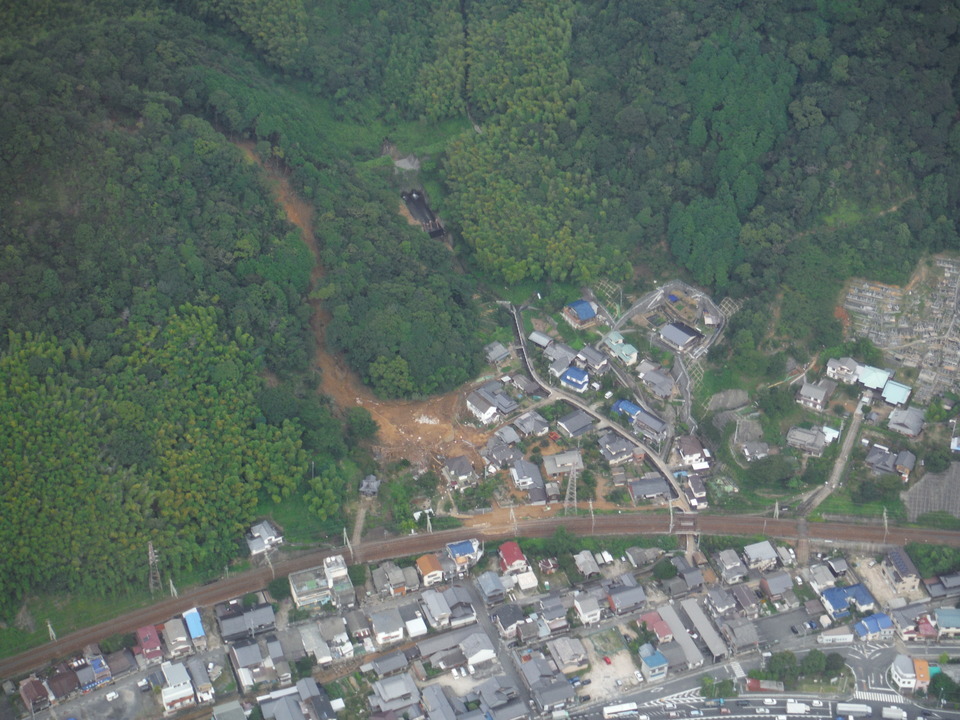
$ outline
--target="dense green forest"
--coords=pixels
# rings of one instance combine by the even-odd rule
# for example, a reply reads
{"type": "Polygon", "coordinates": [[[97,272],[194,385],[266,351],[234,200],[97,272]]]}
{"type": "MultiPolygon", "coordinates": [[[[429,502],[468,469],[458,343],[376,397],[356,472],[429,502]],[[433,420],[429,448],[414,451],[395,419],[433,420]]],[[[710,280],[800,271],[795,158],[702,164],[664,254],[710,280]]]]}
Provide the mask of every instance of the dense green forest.
{"type": "Polygon", "coordinates": [[[746,299],[720,352],[760,367],[766,342],[832,346],[841,338],[832,310],[841,281],[853,274],[899,282],[922,253],[958,247],[955,218],[960,197],[960,127],[954,90],[960,63],[959,8],[927,0],[770,3],[759,0],[679,0],[667,7],[649,0],[429,0],[413,4],[374,0],[39,0],[0,7],[0,357],[4,422],[1,520],[11,551],[0,568],[5,613],[33,589],[104,588],[142,580],[143,545],[154,539],[170,571],[214,569],[235,552],[240,531],[263,503],[301,494],[319,519],[336,516],[353,474],[363,418],[346,418],[315,394],[310,304],[312,255],[235,142],[247,141],[313,205],[323,271],[313,293],[329,313],[326,340],[383,396],[416,397],[457,387],[479,371],[476,297],[485,287],[611,278],[637,290],[652,273],[679,271],[718,294],[746,299]],[[423,156],[421,175],[454,238],[456,256],[399,217],[398,192],[407,182],[380,153],[385,140],[423,156]],[[69,552],[50,544],[60,528],[71,528],[69,552]]]}

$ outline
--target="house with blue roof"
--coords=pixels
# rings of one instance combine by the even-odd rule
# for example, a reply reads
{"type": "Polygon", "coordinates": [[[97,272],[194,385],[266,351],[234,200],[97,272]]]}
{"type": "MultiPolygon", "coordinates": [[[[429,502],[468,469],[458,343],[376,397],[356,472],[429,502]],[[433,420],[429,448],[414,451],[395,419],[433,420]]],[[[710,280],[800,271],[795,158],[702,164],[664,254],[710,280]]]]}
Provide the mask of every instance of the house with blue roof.
{"type": "Polygon", "coordinates": [[[854,625],[854,631],[858,639],[865,641],[881,640],[892,638],[894,633],[894,627],[891,617],[883,613],[875,613],[864,618],[859,622],[854,625]]]}
{"type": "Polygon", "coordinates": [[[657,650],[649,643],[645,643],[640,647],[639,652],[641,660],[641,670],[644,677],[648,682],[663,680],[667,675],[669,663],[665,656],[658,650],[657,650]]]}
{"type": "Polygon", "coordinates": [[[590,378],[589,374],[584,370],[574,367],[569,367],[560,377],[561,384],[577,393],[583,393],[588,387],[590,378]]]}
{"type": "Polygon", "coordinates": [[[581,299],[575,301],[564,307],[562,314],[565,320],[572,326],[577,329],[582,329],[590,327],[598,322],[598,318],[595,306],[586,300],[581,299]]]}
{"type": "Polygon", "coordinates": [[[447,553],[457,566],[457,571],[461,576],[471,568],[478,563],[483,554],[483,547],[479,540],[475,539],[471,539],[446,544],[447,553]]]}
{"type": "Polygon", "coordinates": [[[861,582],[854,585],[843,587],[833,587],[825,589],[821,595],[821,599],[828,614],[835,619],[846,617],[849,613],[852,604],[861,612],[869,612],[875,608],[876,601],[867,589],[861,582]]]}
{"type": "Polygon", "coordinates": [[[198,608],[191,608],[183,613],[183,618],[192,642],[195,648],[199,651],[205,650],[207,646],[207,639],[198,608]]]}
{"type": "Polygon", "coordinates": [[[934,614],[938,635],[938,640],[943,639],[954,639],[960,636],[960,609],[945,607],[935,609],[934,614]]]}
{"type": "Polygon", "coordinates": [[[642,408],[627,400],[617,400],[612,406],[612,412],[628,415],[632,419],[638,414],[642,412],[642,408]]]}

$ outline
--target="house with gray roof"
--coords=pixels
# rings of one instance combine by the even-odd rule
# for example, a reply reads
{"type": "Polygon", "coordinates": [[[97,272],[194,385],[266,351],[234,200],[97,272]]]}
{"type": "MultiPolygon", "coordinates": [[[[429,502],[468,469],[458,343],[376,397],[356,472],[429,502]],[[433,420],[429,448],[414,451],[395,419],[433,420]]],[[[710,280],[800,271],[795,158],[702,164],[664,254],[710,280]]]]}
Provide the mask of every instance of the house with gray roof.
{"type": "Polygon", "coordinates": [[[628,490],[635,503],[660,497],[669,498],[671,495],[671,490],[668,482],[658,473],[646,473],[642,478],[632,480],[628,482],[628,490]]]}
{"type": "Polygon", "coordinates": [[[519,490],[526,490],[536,486],[543,487],[543,480],[539,468],[531,462],[521,458],[514,462],[510,470],[510,474],[515,486],[519,490]]]}
{"type": "Polygon", "coordinates": [[[693,328],[681,322],[673,322],[662,327],[659,332],[659,336],[662,341],[671,348],[680,352],[684,352],[693,348],[703,339],[703,335],[693,328]]]}
{"type": "Polygon", "coordinates": [[[760,581],[760,586],[765,595],[770,599],[776,601],[783,599],[786,593],[793,590],[793,582],[791,577],[785,570],[766,574],[760,581]]]}
{"type": "Polygon", "coordinates": [[[420,596],[420,604],[425,616],[432,628],[439,630],[449,627],[451,614],[450,608],[443,594],[433,589],[427,589],[422,592],[420,596]]]}
{"type": "Polygon", "coordinates": [[[371,686],[373,692],[369,698],[371,709],[375,712],[394,712],[397,718],[405,711],[419,704],[420,700],[420,692],[410,672],[408,672],[376,681],[371,686]]]}
{"type": "Polygon", "coordinates": [[[580,573],[585,578],[600,574],[600,568],[592,552],[588,550],[584,550],[574,555],[574,559],[577,569],[580,573]]]}
{"type": "Polygon", "coordinates": [[[249,608],[243,608],[236,602],[220,608],[222,614],[218,613],[218,621],[223,639],[228,642],[245,638],[251,638],[261,633],[276,629],[275,616],[272,605],[265,603],[259,604],[249,608]]]}
{"type": "Polygon", "coordinates": [[[581,349],[576,358],[577,364],[595,374],[600,375],[604,373],[609,367],[609,360],[607,356],[593,346],[587,345],[581,349]]]}
{"type": "Polygon", "coordinates": [[[485,346],[484,349],[485,356],[488,363],[494,365],[498,365],[506,360],[510,358],[510,351],[501,343],[498,340],[485,346]]]}
{"type": "Polygon", "coordinates": [[[567,451],[543,456],[543,464],[547,475],[552,476],[567,474],[574,471],[582,471],[584,467],[582,456],[579,450],[573,449],[567,451]]]}
{"type": "Polygon", "coordinates": [[[530,410],[519,416],[513,423],[519,434],[525,437],[530,436],[534,436],[539,437],[547,434],[549,430],[549,423],[535,410],[530,410]]]}
{"type": "Polygon", "coordinates": [[[512,602],[501,606],[491,612],[490,617],[502,637],[506,639],[512,639],[516,637],[517,626],[526,621],[526,616],[520,607],[512,602]]]}
{"type": "Polygon", "coordinates": [[[642,586],[637,585],[632,587],[628,586],[623,586],[612,588],[607,592],[607,601],[611,611],[617,615],[633,612],[641,609],[645,606],[647,598],[642,586]]]}
{"type": "Polygon", "coordinates": [[[743,557],[748,568],[761,571],[766,571],[776,566],[778,561],[777,553],[769,541],[766,540],[744,546],[744,550],[743,557]]]}
{"type": "Polygon", "coordinates": [[[706,599],[707,603],[713,613],[718,616],[734,610],[737,605],[732,595],[721,587],[711,587],[707,590],[706,599]]]}
{"type": "MultiPolygon", "coordinates": [[[[673,606],[667,604],[659,607],[657,611],[673,633],[674,639],[682,654],[682,668],[687,669],[695,669],[703,665],[704,659],[703,655],[697,647],[673,606]]],[[[660,646],[663,652],[664,646],[660,646]]]]}
{"type": "Polygon", "coordinates": [[[689,598],[681,601],[681,608],[693,624],[694,628],[699,634],[702,641],[706,646],[712,657],[713,662],[717,662],[727,655],[727,647],[712,623],[705,615],[696,598],[689,598]]]}
{"type": "Polygon", "coordinates": [[[826,368],[826,373],[827,377],[847,384],[853,384],[857,382],[861,365],[856,360],[847,357],[836,359],[831,358],[827,361],[826,368]]]}
{"type": "Polygon", "coordinates": [[[719,552],[717,556],[717,565],[719,566],[721,578],[725,584],[733,584],[741,582],[748,575],[748,570],[734,549],[726,549],[719,552]]]}
{"type": "Polygon", "coordinates": [[[667,424],[661,419],[653,414],[641,409],[641,411],[635,414],[632,421],[633,426],[636,431],[649,438],[655,440],[663,440],[666,436],[668,428],[667,424]]]}
{"type": "Polygon", "coordinates": [[[828,379],[822,379],[815,383],[803,382],[801,387],[796,396],[796,401],[802,406],[815,411],[820,412],[826,409],[829,400],[836,388],[836,383],[828,379]]]}
{"type": "Polygon", "coordinates": [[[421,706],[426,713],[428,720],[457,720],[458,715],[446,693],[446,689],[441,684],[434,684],[423,687],[421,695],[421,706]]]}
{"type": "Polygon", "coordinates": [[[521,439],[520,436],[516,430],[512,425],[505,425],[494,432],[496,437],[506,444],[511,445],[518,443],[521,439]]]}
{"type": "Polygon", "coordinates": [[[462,491],[467,487],[475,486],[478,481],[478,475],[472,463],[466,455],[460,455],[451,458],[447,458],[442,469],[442,474],[450,487],[462,491]]]}
{"type": "Polygon", "coordinates": [[[769,446],[766,442],[758,441],[748,441],[743,444],[741,449],[747,462],[752,462],[769,456],[769,446]]]}
{"type": "Polygon", "coordinates": [[[914,438],[921,434],[925,424],[923,411],[915,407],[910,407],[906,408],[896,408],[891,411],[888,420],[888,427],[889,429],[907,437],[914,438]]]}
{"type": "Polygon", "coordinates": [[[388,608],[378,612],[370,613],[369,617],[372,628],[374,641],[380,648],[403,639],[405,631],[405,624],[397,608],[388,608]]]}
{"type": "Polygon", "coordinates": [[[583,642],[578,638],[564,636],[547,641],[546,647],[550,656],[561,673],[568,674],[577,672],[585,668],[589,662],[589,657],[583,642]]]}
{"type": "Polygon", "coordinates": [[[532,343],[545,350],[550,344],[554,342],[553,338],[545,333],[538,331],[532,331],[527,339],[532,343]]]}
{"type": "Polygon", "coordinates": [[[504,586],[497,574],[491,571],[488,571],[481,574],[477,579],[477,583],[486,605],[491,606],[504,601],[506,593],[504,586]]]}
{"type": "Polygon", "coordinates": [[[459,628],[477,622],[477,617],[476,611],[471,602],[469,593],[462,587],[458,585],[453,585],[442,592],[443,596],[450,608],[450,628],[459,628]]]}
{"type": "Polygon", "coordinates": [[[563,434],[570,438],[580,437],[593,429],[594,425],[594,420],[592,416],[580,409],[577,409],[563,417],[558,422],[558,427],[563,434]]]}
{"type": "Polygon", "coordinates": [[[574,688],[563,675],[553,669],[542,654],[538,652],[531,652],[524,655],[525,660],[519,663],[519,669],[523,680],[529,689],[538,710],[542,713],[546,713],[563,709],[573,702],[576,695],[574,688]]]}
{"type": "Polygon", "coordinates": [[[554,342],[545,348],[543,353],[545,358],[551,363],[560,362],[566,363],[565,367],[569,367],[574,361],[578,353],[570,346],[562,342],[554,342]]]}
{"type": "Polygon", "coordinates": [[[806,454],[816,457],[820,457],[823,453],[827,444],[827,440],[825,435],[820,428],[810,429],[795,427],[789,428],[786,438],[788,445],[797,449],[806,454]]]}
{"type": "Polygon", "coordinates": [[[620,465],[633,460],[637,446],[619,434],[613,431],[608,431],[597,440],[600,447],[601,453],[610,466],[615,466],[620,465]]]}
{"type": "Polygon", "coordinates": [[[738,612],[746,618],[756,618],[759,613],[759,605],[758,600],[754,591],[744,584],[740,583],[731,587],[730,592],[736,602],[738,612]]]}

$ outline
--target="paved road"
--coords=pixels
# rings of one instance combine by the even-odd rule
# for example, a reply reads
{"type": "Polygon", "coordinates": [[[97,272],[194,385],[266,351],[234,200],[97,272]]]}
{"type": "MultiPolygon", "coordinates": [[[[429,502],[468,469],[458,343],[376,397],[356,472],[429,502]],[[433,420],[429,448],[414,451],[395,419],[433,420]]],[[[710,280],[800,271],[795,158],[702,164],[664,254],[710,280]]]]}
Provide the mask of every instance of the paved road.
{"type": "MultiPolygon", "coordinates": [[[[374,562],[433,551],[450,542],[475,537],[489,542],[516,537],[549,537],[561,526],[576,535],[618,536],[669,533],[668,516],[648,513],[625,513],[616,515],[597,515],[593,517],[559,517],[540,520],[525,520],[517,522],[515,533],[512,525],[481,530],[463,528],[427,534],[408,536],[354,546],[355,555],[352,560],[343,548],[314,551],[278,562],[274,565],[277,577],[323,564],[323,559],[334,554],[347,554],[350,562],[374,562]]],[[[264,587],[271,579],[270,568],[257,568],[214,583],[181,592],[180,598],[166,598],[149,607],[136,610],[91,627],[80,630],[15,656],[0,661],[0,677],[8,678],[31,671],[47,662],[80,651],[83,646],[113,634],[130,632],[145,624],[160,623],[193,606],[209,606],[264,587]]],[[[887,534],[882,526],[862,526],[838,523],[808,523],[806,537],[839,543],[900,544],[918,542],[960,547],[960,532],[953,531],[892,527],[887,534]]],[[[722,535],[751,535],[762,531],[770,537],[796,541],[800,536],[797,520],[733,516],[694,516],[683,516],[690,523],[678,526],[680,531],[722,535]]]]}
{"type": "Polygon", "coordinates": [[[619,425],[610,421],[574,395],[559,389],[551,387],[538,376],[528,353],[519,309],[512,304],[510,308],[514,319],[521,357],[532,379],[542,387],[547,397],[556,400],[563,400],[587,413],[596,420],[598,430],[607,429],[611,430],[641,449],[650,461],[670,484],[683,509],[689,511],[685,496],[678,487],[672,471],[663,459],[647,445],[619,425]]]}
{"type": "Polygon", "coordinates": [[[800,514],[806,515],[813,511],[821,503],[838,487],[854,444],[859,436],[859,431],[863,418],[860,401],[858,402],[845,436],[842,447],[833,467],[827,483],[816,491],[800,508],[800,514]]]}

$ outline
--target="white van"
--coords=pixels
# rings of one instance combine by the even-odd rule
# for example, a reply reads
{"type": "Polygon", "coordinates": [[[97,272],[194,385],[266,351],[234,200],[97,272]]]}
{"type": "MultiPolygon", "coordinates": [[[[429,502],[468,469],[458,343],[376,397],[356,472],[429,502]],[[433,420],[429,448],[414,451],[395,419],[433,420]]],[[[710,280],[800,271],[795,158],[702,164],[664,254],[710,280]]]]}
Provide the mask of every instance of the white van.
{"type": "Polygon", "coordinates": [[[119,696],[117,692],[113,691],[110,692],[105,695],[107,702],[112,702],[117,699],[118,699],[119,696]]]}

